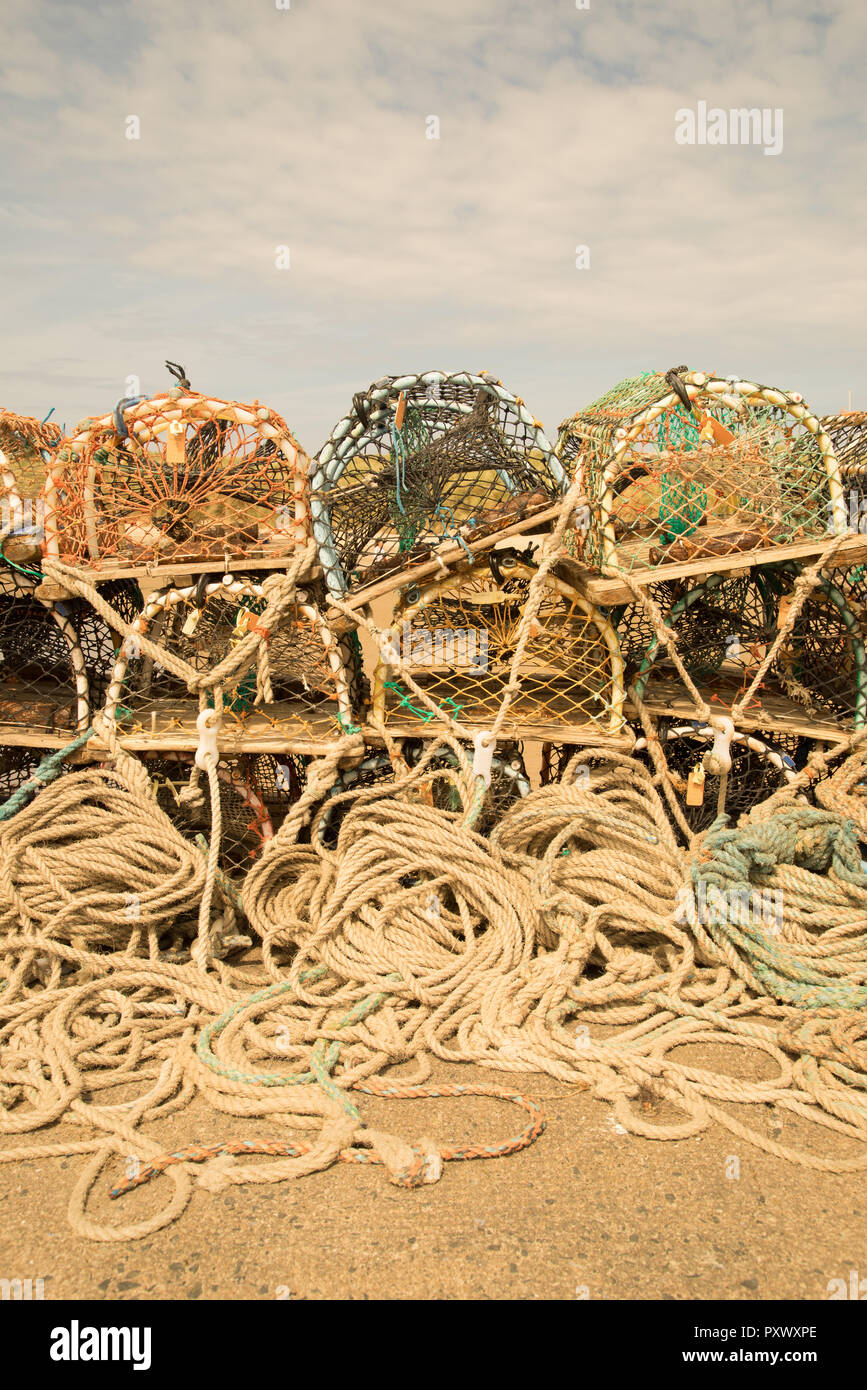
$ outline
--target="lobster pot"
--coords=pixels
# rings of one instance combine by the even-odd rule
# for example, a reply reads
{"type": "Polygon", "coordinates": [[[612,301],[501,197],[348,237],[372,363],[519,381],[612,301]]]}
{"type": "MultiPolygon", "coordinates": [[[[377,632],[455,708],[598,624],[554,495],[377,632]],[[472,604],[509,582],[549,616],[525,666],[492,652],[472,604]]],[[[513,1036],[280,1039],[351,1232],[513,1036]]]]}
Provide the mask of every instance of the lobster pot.
{"type": "MultiPolygon", "coordinates": [[[[44,748],[35,748],[22,745],[0,745],[0,805],[6,802],[20,786],[33,777],[43,759],[51,750],[44,748]]],[[[58,776],[74,770],[74,765],[69,761],[65,761],[60,764],[58,776]]]]}
{"type": "MultiPolygon", "coordinates": [[[[395,610],[391,650],[378,665],[373,707],[379,718],[411,735],[436,717],[403,680],[395,656],[438,710],[459,720],[463,725],[489,729],[500,708],[511,673],[531,583],[536,572],[533,565],[510,554],[493,552],[486,560],[458,567],[441,581],[404,590],[395,610]]],[[[623,668],[616,633],[602,613],[583,598],[571,584],[551,573],[546,576],[517,675],[521,686],[511,702],[503,732],[506,737],[543,738],[551,728],[569,728],[582,737],[618,736],[623,725],[623,668]]]]}
{"type": "MultiPolygon", "coordinates": [[[[867,620],[865,570],[863,565],[847,570],[823,571],[783,643],[769,675],[768,684],[776,686],[810,718],[839,726],[843,731],[860,730],[867,726],[867,620]]],[[[779,623],[783,625],[788,605],[792,602],[798,569],[787,566],[788,587],[779,602],[779,623]]]]}
{"type": "Polygon", "coordinates": [[[652,373],[624,381],[561,425],[557,452],[566,470],[582,477],[588,504],[572,544],[590,567],[612,566],[626,572],[654,570],[707,557],[716,569],[739,554],[797,542],[814,542],[817,549],[828,533],[843,533],[847,523],[840,473],[831,440],[799,395],[734,378],[723,379],[679,369],[666,374],[652,373]]]}
{"type": "MultiPolygon", "coordinates": [[[[122,637],[92,607],[87,600],[76,598],[55,603],[54,607],[68,617],[76,636],[76,640],[81,652],[87,677],[91,711],[103,708],[122,637]]],[[[96,586],[101,597],[110,604],[124,628],[135,620],[144,605],[144,599],[136,581],[127,579],[102,582],[96,586]]]]}
{"type": "Polygon", "coordinates": [[[10,527],[17,530],[22,498],[31,500],[40,496],[45,482],[47,460],[59,445],[62,435],[57,425],[0,408],[0,491],[4,500],[3,513],[0,524],[4,530],[10,527]]]}
{"type": "Polygon", "coordinates": [[[219,559],[227,555],[263,565],[283,563],[310,534],[307,489],[308,460],[280,416],[266,407],[240,405],[177,389],[83,424],[54,453],[45,487],[45,542],[48,555],[116,574],[219,559]]]}
{"type": "Polygon", "coordinates": [[[84,657],[73,621],[63,605],[40,601],[33,593],[33,581],[7,569],[0,571],[0,726],[9,734],[16,732],[16,742],[26,734],[38,745],[46,735],[72,735],[87,729],[90,716],[89,689],[84,657]]]}
{"type": "MultiPolygon", "coordinates": [[[[719,813],[720,777],[704,771],[703,759],[713,746],[715,730],[697,722],[660,719],[657,732],[682,814],[692,833],[700,833],[711,825],[719,813]],[[691,774],[695,785],[689,787],[691,774]]],[[[791,737],[778,739],[764,733],[739,732],[734,733],[730,746],[731,767],[725,787],[724,810],[733,822],[793,780],[796,775],[795,749],[799,741],[791,737]]],[[[542,785],[561,780],[565,777],[579,785],[582,778],[591,779],[594,761],[579,749],[549,743],[542,751],[542,785]]],[[[633,753],[654,775],[656,771],[648,751],[646,738],[639,732],[633,753]]]]}
{"type": "MultiPolygon", "coordinates": [[[[245,871],[280,827],[288,811],[301,794],[305,779],[305,761],[292,755],[243,754],[238,756],[221,758],[217,769],[221,815],[220,866],[225,874],[239,876],[245,871]]],[[[211,835],[211,809],[208,777],[202,773],[194,782],[194,754],[179,752],[143,753],[141,759],[148,773],[157,803],[181,833],[207,853],[211,835]]]]}
{"type": "MultiPolygon", "coordinates": [[[[330,792],[314,815],[311,833],[329,848],[336,847],[343,819],[357,798],[354,794],[371,787],[381,787],[386,795],[399,778],[418,765],[424,753],[424,741],[405,739],[396,765],[382,750],[373,750],[356,766],[341,769],[330,792]]],[[[499,745],[492,759],[491,783],[480,812],[472,828],[476,833],[485,834],[496,825],[507,809],[530,792],[530,781],[519,745],[511,742],[499,745]]],[[[458,771],[458,762],[454,754],[447,750],[434,757],[428,765],[424,780],[407,789],[404,795],[418,802],[455,814],[464,812],[461,797],[450,774],[458,771]]],[[[472,765],[472,749],[467,749],[468,760],[472,765]]]]}
{"type": "Polygon", "coordinates": [[[338,423],[313,462],[311,502],[314,534],[330,592],[337,595],[404,568],[444,541],[464,542],[515,521],[561,494],[565,475],[540,425],[519,400],[488,374],[430,372],[382,379],[353,398],[353,410],[338,423]]]}
{"type": "MultiPolygon", "coordinates": [[[[180,658],[197,673],[208,673],[221,663],[254,625],[267,606],[263,587],[254,580],[227,578],[151,593],[118,652],[105,702],[105,714],[121,733],[131,736],[131,747],[149,747],[154,739],[167,747],[197,746],[196,720],[199,710],[214,700],[205,693],[192,694],[184,680],[142,648],[136,638],[144,634],[168,656],[180,658]]],[[[223,732],[228,739],[243,737],[246,745],[261,751],[280,751],[287,740],[330,739],[351,728],[364,695],[359,643],[354,632],[335,638],[313,597],[299,591],[296,602],[258,648],[265,660],[252,656],[250,665],[228,677],[223,689],[223,732]]]]}
{"type": "MultiPolygon", "coordinates": [[[[867,694],[864,637],[864,595],[856,569],[823,574],[741,716],[757,728],[769,728],[777,740],[786,729],[802,737],[835,738],[841,730],[864,727],[867,694]]],[[[800,569],[791,563],[736,572],[719,572],[675,585],[649,585],[649,596],[658,602],[667,628],[673,632],[681,662],[705,699],[729,708],[747,691],[786,618],[800,569]]],[[[652,710],[692,707],[691,697],[664,645],[653,630],[640,602],[613,613],[626,664],[627,682],[652,710]]]]}
{"type": "MultiPolygon", "coordinates": [[[[91,709],[99,707],[106,691],[119,639],[85,599],[45,602],[35,594],[41,579],[41,504],[20,498],[19,474],[31,493],[37,489],[36,471],[43,468],[43,456],[61,435],[38,422],[0,412],[0,489],[3,537],[0,543],[0,681],[4,690],[0,724],[31,729],[37,734],[66,732],[87,727],[91,709]]],[[[114,606],[122,621],[129,622],[143,603],[138,586],[126,580],[97,585],[99,592],[114,606]]]]}
{"type": "MultiPolygon", "coordinates": [[[[715,573],[685,581],[648,585],[647,596],[658,606],[666,626],[676,639],[677,653],[689,675],[701,691],[730,704],[746,689],[776,632],[778,605],[784,583],[772,567],[755,567],[748,571],[715,573]]],[[[624,656],[628,685],[634,681],[637,695],[651,703],[667,697],[686,697],[687,691],[641,600],[612,614],[624,656]]]]}
{"type": "Polygon", "coordinates": [[[867,534],[867,412],[848,412],[823,418],[820,425],[830,438],[840,467],[849,531],[858,534],[867,534]]]}

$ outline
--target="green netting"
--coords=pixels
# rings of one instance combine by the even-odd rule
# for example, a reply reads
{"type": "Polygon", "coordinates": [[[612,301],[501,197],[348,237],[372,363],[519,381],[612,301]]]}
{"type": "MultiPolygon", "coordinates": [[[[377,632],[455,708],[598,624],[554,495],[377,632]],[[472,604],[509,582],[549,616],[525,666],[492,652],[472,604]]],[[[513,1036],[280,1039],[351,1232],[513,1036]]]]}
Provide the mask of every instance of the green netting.
{"type": "Polygon", "coordinates": [[[714,379],[712,391],[707,377],[680,370],[625,380],[562,426],[557,450],[563,464],[582,475],[588,500],[587,526],[575,535],[572,550],[593,567],[608,565],[627,570],[654,568],[665,564],[751,551],[825,536],[834,516],[828,470],[837,466],[827,461],[816,433],[805,422],[803,405],[792,415],[784,404],[794,398],[757,386],[749,399],[725,381],[714,379]],[[692,410],[686,405],[687,386],[692,398],[692,410]],[[656,405],[652,418],[642,418],[656,405]]]}

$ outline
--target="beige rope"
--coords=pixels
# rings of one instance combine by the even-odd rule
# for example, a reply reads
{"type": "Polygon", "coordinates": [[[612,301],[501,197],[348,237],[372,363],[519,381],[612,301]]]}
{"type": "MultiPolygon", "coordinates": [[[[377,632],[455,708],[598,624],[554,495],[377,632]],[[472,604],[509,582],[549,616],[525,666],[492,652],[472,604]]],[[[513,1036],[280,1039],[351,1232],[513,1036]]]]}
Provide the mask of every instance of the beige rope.
{"type": "MultiPolygon", "coordinates": [[[[360,734],[338,740],[308,770],[307,787],[244,880],[241,903],[261,948],[243,965],[220,960],[213,906],[220,837],[219,790],[212,758],[207,764],[212,822],[208,860],[185,841],[155,804],[143,768],[100,722],[112,765],[62,777],[0,829],[0,1134],[11,1139],[47,1129],[47,1144],[9,1144],[0,1162],[65,1153],[86,1155],[68,1209],[75,1230],[99,1241],[140,1237],[176,1218],[190,1200],[194,1170],[205,1187],[286,1180],[322,1169],[362,1144],[396,1176],[414,1165],[435,1178],[435,1145],[367,1129],[348,1100],[350,1088],[409,1062],[423,1079],[433,1057],[589,1086],[631,1133],[671,1140],[717,1124],[764,1150],[827,1172],[867,1168],[866,1055],[857,1023],[818,1013],[814,1020],[760,992],[749,962],[730,944],[715,941],[689,911],[689,872],[702,843],[678,848],[671,819],[689,835],[650,716],[637,701],[656,775],[626,754],[588,749],[589,777],[542,788],[513,805],[487,838],[472,830],[479,792],[461,742],[470,732],[434,704],[399,661],[403,681],[435,716],[428,753],[410,772],[382,730],[396,773],[393,784],[343,793],[344,812],[335,846],[319,835],[324,801],[341,763],[364,753],[360,734]],[[118,1179],[118,1155],[155,1160],[161,1149],[150,1127],[196,1097],[210,1106],[217,1138],[226,1112],[267,1126],[269,1136],[312,1131],[310,1151],[252,1166],[217,1157],[202,1171],[184,1163],[170,1168],[171,1192],[158,1214],[118,1225],[93,1221],[87,1209],[95,1184],[118,1179]],[[785,1148],[729,1111],[770,1103],[854,1140],[853,1154],[833,1159],[785,1148]],[[754,1082],[674,1059],[673,1049],[690,1044],[760,1051],[775,1062],[775,1076],[754,1082]],[[437,810],[430,794],[432,776],[450,776],[462,810],[437,810]],[[434,758],[447,747],[458,766],[434,773],[434,758]],[[113,1088],[134,1086],[136,1101],[111,1104],[113,1088]],[[658,1121],[652,1115],[666,1101],[681,1118],[658,1121]],[[50,1132],[63,1120],[77,1137],[55,1140],[50,1132]]],[[[806,960],[821,957],[845,982],[865,980],[861,890],[792,865],[777,870],[785,904],[781,938],[806,960]]],[[[247,634],[214,669],[202,674],[145,637],[141,649],[196,691],[213,690],[218,709],[224,686],[255,661],[261,689],[269,679],[261,631],[247,634]]],[[[577,490],[574,486],[541,553],[493,731],[500,731],[520,683],[521,663],[547,575],[555,561],[577,490]]],[[[266,583],[268,606],[257,628],[279,626],[314,555],[311,547],[266,583]]],[[[54,561],[45,572],[87,600],[123,636],[131,630],[99,596],[88,575],[54,561]]],[[[632,585],[703,719],[711,712],[680,662],[675,639],[648,595],[632,585]]],[[[769,660],[776,654],[834,544],[803,577],[769,660]]],[[[860,783],[849,758],[827,796],[851,796],[860,783]]],[[[735,709],[742,713],[763,671],[735,709]]]]}

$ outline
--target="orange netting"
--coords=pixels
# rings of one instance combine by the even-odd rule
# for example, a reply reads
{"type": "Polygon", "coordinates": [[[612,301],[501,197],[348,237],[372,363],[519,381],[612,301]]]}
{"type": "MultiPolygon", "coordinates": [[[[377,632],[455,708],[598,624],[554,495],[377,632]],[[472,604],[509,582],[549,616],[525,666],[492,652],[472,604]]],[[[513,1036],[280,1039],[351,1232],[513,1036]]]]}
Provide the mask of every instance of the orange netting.
{"type": "Polygon", "coordinates": [[[83,424],[57,451],[51,463],[46,488],[46,553],[97,569],[126,568],[230,558],[279,562],[309,536],[308,461],[282,418],[267,407],[223,401],[175,387],[169,392],[83,424]]]}
{"type": "Polygon", "coordinates": [[[62,437],[62,433],[58,425],[14,412],[0,407],[0,469],[3,496],[34,497],[40,493],[45,479],[45,454],[56,449],[62,437]]]}
{"type": "MultiPolygon", "coordinates": [[[[494,552],[482,561],[457,567],[442,581],[405,590],[395,610],[392,640],[405,669],[438,708],[469,726],[490,726],[496,717],[509,682],[520,634],[527,621],[529,588],[536,568],[505,551],[494,552]]],[[[528,640],[517,673],[519,685],[512,698],[507,725],[509,732],[532,725],[581,727],[601,735],[620,735],[624,694],[621,657],[616,635],[602,612],[586,601],[568,582],[552,574],[547,577],[537,610],[531,614],[528,640]]],[[[388,724],[423,727],[435,717],[406,686],[387,651],[377,671],[374,712],[388,724]]]]}

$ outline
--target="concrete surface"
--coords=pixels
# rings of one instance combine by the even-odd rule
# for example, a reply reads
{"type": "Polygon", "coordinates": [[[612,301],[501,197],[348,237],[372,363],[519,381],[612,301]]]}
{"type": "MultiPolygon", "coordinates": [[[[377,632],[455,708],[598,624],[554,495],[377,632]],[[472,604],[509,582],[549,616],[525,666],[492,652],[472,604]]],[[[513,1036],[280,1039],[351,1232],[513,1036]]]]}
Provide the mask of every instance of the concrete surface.
{"type": "MultiPolygon", "coordinates": [[[[867,1203],[862,1175],[824,1175],[770,1157],[717,1128],[688,1140],[658,1143],[618,1133],[608,1105],[546,1078],[522,1077],[519,1089],[544,1100],[549,1128],[531,1148],[501,1160],[447,1164],[441,1182],[408,1192],[389,1185],[382,1168],[343,1164],[297,1182],[235,1188],[216,1195],[195,1188],[191,1204],[177,1223],[144,1240],[109,1245],[75,1238],[67,1221],[66,1204],[81,1158],[0,1165],[0,1278],[44,1278],[45,1299],[522,1299],[824,1300],[831,1280],[858,1270],[867,1294],[867,1203]]],[[[503,1139],[523,1126],[523,1111],[489,1098],[387,1101],[360,1098],[365,1119],[411,1138],[427,1133],[447,1142],[503,1139]]],[[[274,1136],[277,1126],[217,1115],[199,1102],[151,1129],[171,1148],[193,1141],[274,1136]]],[[[851,1154],[851,1142],[769,1107],[740,1108],[740,1118],[811,1154],[851,1154]]],[[[159,1208],[172,1190],[164,1177],[112,1203],[104,1177],[88,1211],[97,1220],[131,1221],[159,1208]]],[[[498,1074],[478,1068],[439,1066],[438,1079],[500,1083],[498,1074]]],[[[712,1061],[696,1047],[683,1050],[682,1061],[712,1061]]],[[[740,1056],[739,1075],[756,1075],[749,1057],[740,1056]]],[[[734,1067],[716,1051],[715,1065],[734,1067]]]]}

